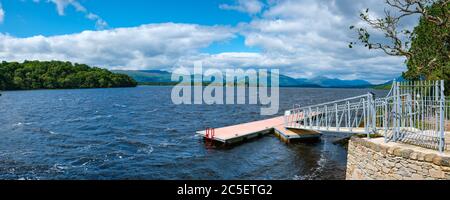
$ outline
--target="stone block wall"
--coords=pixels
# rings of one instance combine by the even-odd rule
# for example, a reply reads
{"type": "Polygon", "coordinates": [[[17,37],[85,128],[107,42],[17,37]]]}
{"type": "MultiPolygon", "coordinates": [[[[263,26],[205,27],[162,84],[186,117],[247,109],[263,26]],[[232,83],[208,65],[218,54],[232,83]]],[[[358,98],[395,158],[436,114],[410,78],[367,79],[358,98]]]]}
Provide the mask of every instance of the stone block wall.
{"type": "Polygon", "coordinates": [[[390,143],[387,144],[383,142],[383,138],[371,139],[352,137],[349,142],[346,178],[349,180],[450,180],[450,157],[449,153],[441,154],[439,152],[409,145],[390,143]]]}

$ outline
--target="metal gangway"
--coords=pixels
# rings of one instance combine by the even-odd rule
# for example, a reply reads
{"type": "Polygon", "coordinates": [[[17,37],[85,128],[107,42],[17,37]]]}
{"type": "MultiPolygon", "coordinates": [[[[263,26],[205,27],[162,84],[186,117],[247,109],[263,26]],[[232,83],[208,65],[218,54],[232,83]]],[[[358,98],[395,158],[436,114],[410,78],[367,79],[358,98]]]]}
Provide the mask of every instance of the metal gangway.
{"type": "Polygon", "coordinates": [[[447,146],[445,142],[446,132],[446,124],[450,119],[448,109],[449,104],[446,100],[444,93],[444,81],[411,81],[401,82],[393,81],[391,90],[387,96],[382,98],[375,98],[374,94],[370,93],[360,96],[304,107],[299,107],[286,111],[284,117],[284,125],[286,129],[293,129],[308,130],[324,132],[342,132],[360,134],[365,134],[370,137],[376,134],[384,137],[385,142],[397,142],[410,144],[437,150],[441,152],[445,151],[447,146]]]}

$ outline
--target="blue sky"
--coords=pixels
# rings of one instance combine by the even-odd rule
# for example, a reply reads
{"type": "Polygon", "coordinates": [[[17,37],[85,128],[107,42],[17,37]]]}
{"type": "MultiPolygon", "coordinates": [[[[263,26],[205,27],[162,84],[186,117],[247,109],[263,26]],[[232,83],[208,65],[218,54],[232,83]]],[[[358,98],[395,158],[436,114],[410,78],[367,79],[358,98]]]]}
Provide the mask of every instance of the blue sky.
{"type": "MultiPolygon", "coordinates": [[[[194,0],[190,1],[178,0],[129,0],[125,1],[115,0],[80,0],[79,3],[107,21],[108,28],[129,27],[138,26],[144,24],[170,22],[209,25],[236,25],[241,22],[249,22],[252,18],[248,14],[237,12],[231,12],[219,8],[219,5],[224,4],[231,1],[221,0],[194,0]]],[[[42,0],[44,3],[36,3],[32,0],[1,0],[4,8],[8,14],[4,24],[0,27],[0,31],[9,33],[16,36],[23,37],[27,37],[41,34],[46,36],[75,33],[85,30],[96,30],[96,24],[85,18],[83,13],[77,12],[74,7],[68,6],[64,11],[64,16],[59,15],[54,4],[50,3],[45,3],[48,0],[42,0]]]]}
{"type": "Polygon", "coordinates": [[[361,48],[347,49],[347,43],[355,38],[348,29],[349,25],[358,24],[358,11],[367,7],[374,8],[374,12],[382,12],[384,5],[377,0],[360,1],[356,0],[130,0],[124,1],[112,0],[0,0],[0,60],[14,61],[31,60],[65,60],[89,64],[112,69],[160,69],[171,70],[177,67],[190,67],[196,61],[202,61],[205,67],[224,68],[236,67],[243,68],[279,68],[281,72],[296,77],[311,78],[317,76],[346,79],[366,79],[376,84],[399,76],[405,68],[402,58],[386,56],[379,52],[368,51],[361,48]]]}

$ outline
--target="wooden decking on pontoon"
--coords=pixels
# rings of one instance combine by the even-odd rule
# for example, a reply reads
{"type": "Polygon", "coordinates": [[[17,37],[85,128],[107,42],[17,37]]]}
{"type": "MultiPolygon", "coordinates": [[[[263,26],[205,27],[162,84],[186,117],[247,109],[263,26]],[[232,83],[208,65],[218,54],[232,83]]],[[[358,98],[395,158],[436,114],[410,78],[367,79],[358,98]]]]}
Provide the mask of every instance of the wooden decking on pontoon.
{"type": "Polygon", "coordinates": [[[320,136],[319,132],[313,131],[290,130],[284,127],[284,116],[269,119],[235,125],[226,127],[218,128],[214,129],[214,138],[207,138],[207,130],[201,131],[196,132],[203,137],[227,144],[231,144],[240,142],[261,136],[266,134],[273,133],[280,137],[283,141],[288,142],[299,139],[306,138],[318,137],[320,136]]]}

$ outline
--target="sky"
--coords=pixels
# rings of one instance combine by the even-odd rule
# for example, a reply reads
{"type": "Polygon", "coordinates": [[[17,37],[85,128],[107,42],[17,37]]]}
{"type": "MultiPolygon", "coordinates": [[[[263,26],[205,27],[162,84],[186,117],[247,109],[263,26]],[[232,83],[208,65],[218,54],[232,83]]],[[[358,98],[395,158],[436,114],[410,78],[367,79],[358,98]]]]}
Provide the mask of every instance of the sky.
{"type": "Polygon", "coordinates": [[[350,80],[361,79],[376,83],[382,83],[400,76],[405,69],[404,58],[388,56],[378,51],[371,51],[358,46],[352,49],[348,48],[349,42],[354,41],[356,36],[348,27],[352,25],[361,25],[359,18],[359,11],[369,8],[374,16],[380,16],[385,7],[383,1],[377,0],[194,0],[12,0],[0,0],[0,60],[9,61],[38,60],[62,60],[88,64],[109,69],[157,69],[170,71],[178,67],[192,67],[196,61],[202,61],[205,68],[278,68],[281,73],[298,78],[310,78],[321,76],[350,80]]]}

